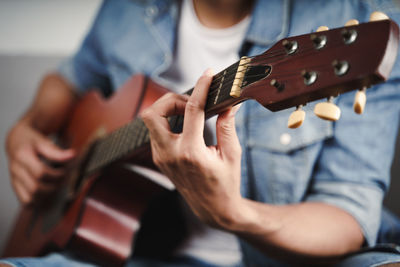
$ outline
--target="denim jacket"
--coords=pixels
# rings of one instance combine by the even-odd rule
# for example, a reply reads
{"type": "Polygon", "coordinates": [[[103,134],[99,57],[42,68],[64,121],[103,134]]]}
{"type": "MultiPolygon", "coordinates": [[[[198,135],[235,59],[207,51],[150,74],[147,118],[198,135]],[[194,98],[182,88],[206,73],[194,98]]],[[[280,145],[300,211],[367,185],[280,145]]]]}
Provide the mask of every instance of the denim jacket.
{"type": "MultiPolygon", "coordinates": [[[[342,112],[342,118],[336,122],[322,121],[312,113],[314,102],[305,106],[306,120],[301,128],[294,130],[288,129],[286,125],[291,110],[273,113],[254,101],[247,101],[242,107],[236,117],[238,135],[243,149],[241,190],[244,197],[261,202],[280,205],[305,201],[317,201],[337,206],[352,215],[360,225],[368,245],[374,245],[379,227],[382,199],[389,186],[389,176],[400,110],[400,89],[398,85],[400,77],[400,66],[397,60],[389,81],[366,90],[368,99],[366,109],[362,116],[354,114],[352,107],[354,92],[344,94],[335,99],[342,112]]],[[[60,67],[59,72],[80,90],[96,87],[108,93],[118,88],[133,74],[142,73],[163,84],[160,74],[167,70],[172,62],[179,14],[179,1],[169,0],[113,0],[104,2],[95,21],[80,50],[60,67]]],[[[394,1],[364,1],[350,0],[330,1],[308,0],[260,0],[255,4],[250,25],[239,55],[256,55],[262,53],[282,38],[311,32],[321,25],[326,25],[332,28],[343,26],[347,20],[355,18],[362,22],[368,21],[369,15],[374,10],[382,10],[393,19],[400,22],[399,8],[394,1]]],[[[245,242],[241,241],[244,259],[249,266],[265,266],[268,259],[245,242]]]]}

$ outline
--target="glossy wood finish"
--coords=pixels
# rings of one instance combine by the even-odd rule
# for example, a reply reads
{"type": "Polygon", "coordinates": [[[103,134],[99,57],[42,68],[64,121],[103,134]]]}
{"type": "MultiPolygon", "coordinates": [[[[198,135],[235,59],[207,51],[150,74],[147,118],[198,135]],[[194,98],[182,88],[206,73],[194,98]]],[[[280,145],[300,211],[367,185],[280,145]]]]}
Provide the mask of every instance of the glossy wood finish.
{"type": "MultiPolygon", "coordinates": [[[[100,173],[88,177],[70,204],[66,198],[62,199],[62,206],[49,210],[43,206],[22,208],[3,256],[7,257],[36,256],[42,255],[50,251],[67,248],[85,256],[96,260],[106,265],[121,265],[127,258],[133,250],[133,240],[140,227],[140,218],[153,196],[165,190],[145,177],[126,169],[124,161],[111,165],[100,173]],[[56,213],[63,209],[60,215],[54,215],[57,221],[55,225],[49,229],[45,229],[50,212],[56,213]]],[[[110,99],[104,100],[101,95],[94,91],[87,94],[76,106],[64,135],[64,142],[84,154],[86,147],[100,135],[108,133],[129,122],[145,108],[167,91],[164,87],[158,85],[153,82],[147,82],[145,76],[138,75],[133,77],[115,94],[110,99]]],[[[133,153],[129,159],[130,162],[139,163],[152,167],[150,150],[146,150],[136,161],[133,153]]],[[[76,170],[81,162],[73,164],[76,170]]],[[[68,178],[64,187],[68,186],[68,178]]]]}
{"type": "Polygon", "coordinates": [[[383,20],[324,31],[287,38],[277,43],[263,54],[253,58],[250,64],[252,66],[267,64],[272,67],[271,73],[268,77],[243,88],[241,97],[255,99],[267,108],[273,111],[277,111],[300,105],[304,105],[315,100],[335,96],[348,91],[368,86],[387,80],[397,56],[399,37],[399,29],[396,23],[390,20],[383,20]],[[333,65],[335,61],[339,62],[346,61],[350,64],[347,72],[340,76],[335,74],[333,65]],[[316,81],[310,85],[306,85],[302,73],[304,71],[314,71],[318,74],[316,81]],[[346,44],[343,40],[343,31],[354,30],[358,33],[354,43],[346,44]],[[296,41],[298,46],[297,51],[291,54],[287,54],[283,45],[285,41],[289,42],[296,41]],[[312,39],[320,36],[326,36],[326,45],[320,49],[316,49],[312,39]],[[285,87],[279,90],[270,83],[274,79],[285,87]]]}

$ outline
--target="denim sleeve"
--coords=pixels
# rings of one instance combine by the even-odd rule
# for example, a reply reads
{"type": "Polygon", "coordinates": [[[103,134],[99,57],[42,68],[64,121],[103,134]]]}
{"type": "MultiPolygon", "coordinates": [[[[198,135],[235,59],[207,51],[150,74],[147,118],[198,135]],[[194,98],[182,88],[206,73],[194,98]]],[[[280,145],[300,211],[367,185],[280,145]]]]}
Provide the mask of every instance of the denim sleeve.
{"type": "Polygon", "coordinates": [[[92,26],[76,54],[62,62],[58,69],[59,73],[80,92],[93,88],[97,88],[105,92],[110,91],[110,82],[107,70],[107,64],[104,51],[105,51],[104,44],[104,33],[107,29],[107,25],[112,9],[109,3],[110,1],[104,1],[96,17],[92,26]]]}
{"type": "Polygon", "coordinates": [[[356,115],[351,108],[355,92],[340,96],[337,103],[341,109],[342,113],[341,119],[335,123],[333,137],[325,141],[316,164],[311,187],[306,201],[316,201],[328,203],[343,209],[353,216],[357,220],[361,227],[368,245],[375,245],[377,233],[379,228],[381,208],[383,197],[388,188],[390,181],[390,169],[392,161],[397,133],[400,109],[400,98],[399,77],[394,77],[386,83],[367,90],[367,104],[363,115],[356,115]]]}

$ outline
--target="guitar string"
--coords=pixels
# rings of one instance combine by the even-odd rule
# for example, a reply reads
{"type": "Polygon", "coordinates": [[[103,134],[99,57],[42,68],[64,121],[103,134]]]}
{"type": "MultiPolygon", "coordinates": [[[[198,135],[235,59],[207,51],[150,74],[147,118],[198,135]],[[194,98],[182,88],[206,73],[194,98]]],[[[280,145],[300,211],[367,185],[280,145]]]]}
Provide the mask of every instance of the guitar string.
{"type": "MultiPolygon", "coordinates": [[[[107,142],[107,139],[105,143],[104,141],[104,144],[106,148],[104,149],[100,149],[99,153],[101,154],[105,153],[106,150],[108,155],[109,154],[114,155],[116,151],[117,152],[121,152],[121,148],[120,146],[127,142],[122,142],[121,140],[119,144],[118,142],[118,146],[113,143],[113,140],[107,142]],[[111,145],[111,151],[108,149],[111,145]]],[[[112,134],[109,135],[113,139],[123,140],[119,138],[122,132],[128,128],[122,127],[112,134]]],[[[287,71],[289,72],[285,74],[287,75],[280,75],[281,78],[287,76],[286,80],[289,80],[290,78],[294,78],[298,76],[298,72],[297,69],[295,73],[297,75],[295,76],[294,77],[293,72],[287,71]]],[[[321,67],[322,65],[322,68],[330,69],[331,68],[325,65],[327,64],[316,65],[311,67],[321,67]]],[[[134,127],[132,131],[124,131],[134,135],[133,136],[137,135],[137,130],[136,132],[134,127]]],[[[132,148],[137,148],[137,143],[141,146],[141,142],[135,142],[135,144],[132,148]]],[[[123,154],[124,154],[130,150],[128,149],[124,149],[122,150],[123,154]]],[[[126,137],[126,134],[122,135],[126,137]]],[[[260,76],[258,75],[252,75],[255,76],[260,76]]],[[[110,157],[113,158],[113,156],[110,157]]]]}
{"type": "MultiPolygon", "coordinates": [[[[226,69],[217,74],[215,80],[214,78],[210,87],[210,92],[214,91],[214,90],[218,89],[219,85],[220,84],[216,84],[223,78],[227,78],[226,77],[225,75],[228,74],[236,74],[236,68],[234,69],[230,68],[238,63],[238,67],[240,66],[244,66],[248,65],[248,63],[240,64],[240,60],[226,69]],[[226,70],[228,70],[227,72],[224,76],[222,73],[226,70]]],[[[276,59],[280,59],[277,57],[281,56],[288,55],[285,50],[280,50],[276,51],[271,51],[261,55],[251,56],[247,58],[252,59],[256,58],[258,60],[256,61],[275,58],[276,59]]],[[[317,50],[313,44],[309,46],[308,45],[302,46],[302,49],[297,52],[296,55],[300,54],[299,53],[303,54],[306,52],[313,51],[317,50]]],[[[339,43],[343,45],[343,41],[331,41],[330,44],[334,49],[339,43]]],[[[287,59],[287,57],[282,57],[284,58],[279,58],[282,60],[287,59]]],[[[268,63],[272,63],[274,62],[270,62],[268,63]]]]}
{"type": "MultiPolygon", "coordinates": [[[[219,92],[215,90],[208,93],[207,100],[212,100],[210,99],[216,95],[216,94],[227,93],[227,89],[231,90],[231,84],[234,80],[230,79],[233,77],[229,77],[226,79],[230,80],[226,83],[224,83],[220,88],[218,85],[219,92]]],[[[301,71],[300,73],[299,69],[293,70],[294,69],[290,69],[286,70],[281,70],[278,77],[283,77],[292,75],[295,76],[301,76],[301,71]]],[[[323,64],[319,64],[321,65],[312,65],[307,67],[311,69],[309,70],[315,69],[328,68],[332,69],[331,65],[323,64]]],[[[251,75],[247,75],[246,78],[251,78],[266,77],[265,74],[255,74],[251,75]]],[[[267,77],[271,78],[275,77],[275,75],[273,74],[267,77]]],[[[242,72],[246,72],[246,70],[242,70],[244,71],[239,71],[242,72]]]]}
{"type": "MultiPolygon", "coordinates": [[[[244,64],[238,64],[241,61],[238,61],[226,69],[215,75],[216,77],[212,82],[216,85],[210,87],[211,93],[207,96],[208,98],[219,92],[215,90],[220,88],[220,92],[226,92],[226,86],[220,86],[219,84],[215,84],[217,82],[223,78],[228,80],[228,85],[235,80],[232,80],[232,73],[236,76],[237,70],[236,73],[234,68],[237,63],[239,68],[239,66],[248,65],[248,63],[244,64]],[[226,70],[228,70],[224,73],[222,73],[226,70]],[[227,77],[226,74],[230,74],[227,77]]],[[[278,60],[280,56],[287,55],[287,53],[280,50],[275,52],[264,54],[266,55],[251,56],[250,59],[257,57],[257,60],[264,60],[268,58],[270,59],[274,58],[278,60]]],[[[316,49],[313,47],[306,47],[305,49],[303,45],[303,49],[297,54],[297,56],[300,52],[302,56],[307,56],[303,53],[316,49]]],[[[118,131],[114,134],[110,133],[111,138],[114,139],[117,137],[114,137],[122,132],[118,131]]],[[[256,75],[249,75],[248,78],[264,76],[264,74],[260,75],[254,74],[256,75]]],[[[119,151],[122,149],[117,149],[113,149],[111,154],[115,154],[114,151],[119,151]]],[[[107,140],[103,140],[107,142],[102,143],[108,147],[109,147],[107,140]]],[[[292,74],[289,72],[287,75],[290,77],[292,74]]],[[[104,151],[104,148],[99,150],[104,151]]],[[[126,129],[125,126],[121,128],[126,129]]],[[[280,59],[286,59],[286,57],[280,59]]],[[[297,76],[298,74],[297,70],[296,72],[297,76]]],[[[131,133],[132,131],[126,131],[131,133]]],[[[107,148],[106,151],[110,151],[107,148]]],[[[245,72],[246,70],[240,71],[245,72]]],[[[126,134],[123,135],[126,136],[126,134]]],[[[101,153],[102,154],[105,152],[101,153]]]]}
{"type": "MultiPolygon", "coordinates": [[[[279,58],[276,57],[283,55],[287,55],[287,53],[285,52],[273,56],[269,56],[269,54],[264,55],[266,56],[261,55],[249,57],[250,59],[252,58],[256,58],[257,56],[257,61],[260,60],[264,60],[268,58],[274,58],[283,60],[287,59],[287,57],[279,58]]],[[[303,49],[297,53],[297,58],[295,59],[299,59],[299,53],[302,57],[309,56],[309,51],[315,51],[315,47],[314,46],[306,47],[308,46],[303,46],[303,49]]],[[[214,82],[218,82],[223,77],[218,77],[217,79],[213,80],[209,90],[212,94],[214,90],[218,89],[219,85],[220,84],[213,84],[214,82]]],[[[241,66],[246,66],[249,64],[247,63],[243,64],[239,64],[238,67],[241,66]]],[[[236,74],[236,73],[233,69],[234,73],[228,70],[228,74],[236,74]]],[[[333,43],[334,46],[337,44],[333,43]]],[[[230,76],[227,77],[231,78],[230,76]]],[[[226,75],[225,78],[226,80],[226,75]]]]}
{"type": "MultiPolygon", "coordinates": [[[[248,58],[252,59],[256,58],[258,60],[263,60],[267,59],[276,58],[283,55],[288,55],[286,51],[284,50],[276,50],[278,51],[268,52],[267,50],[267,53],[259,55],[252,56],[248,56],[248,58]]],[[[316,49],[314,45],[313,44],[309,46],[308,45],[302,46],[296,54],[312,51],[316,51],[316,49]]],[[[343,41],[340,40],[336,41],[332,41],[328,44],[333,46],[331,47],[327,47],[328,49],[337,48],[339,44],[340,45],[344,45],[343,41]]],[[[248,64],[249,63],[245,63],[237,66],[243,66],[248,64]]],[[[239,60],[236,64],[240,62],[239,60]]],[[[282,59],[286,59],[286,56],[285,58],[282,59]]],[[[323,50],[318,50],[321,51],[323,50]]]]}
{"type": "MultiPolygon", "coordinates": [[[[238,67],[243,66],[247,66],[248,64],[249,63],[240,64],[240,60],[235,63],[231,65],[231,66],[215,75],[215,76],[219,76],[212,81],[212,85],[210,87],[211,91],[219,86],[218,83],[215,88],[213,83],[216,83],[220,81],[224,76],[220,75],[226,70],[228,70],[225,76],[226,79],[226,75],[236,74],[237,72],[236,73],[237,68],[232,69],[230,68],[238,63],[238,67]]],[[[286,55],[288,54],[283,50],[279,50],[277,51],[269,52],[264,55],[248,56],[249,60],[250,59],[256,58],[262,60],[275,58],[286,55]]],[[[305,52],[311,48],[313,47],[309,47],[305,46],[305,49],[301,52],[305,52]]]]}
{"type": "MultiPolygon", "coordinates": [[[[121,140],[121,133],[124,132],[123,136],[127,136],[126,133],[127,132],[134,137],[137,135],[137,132],[135,127],[131,130],[130,131],[126,131],[127,128],[123,127],[122,127],[112,134],[110,134],[111,139],[114,139],[114,140],[104,140],[107,141],[102,144],[105,146],[101,146],[102,149],[96,153],[101,155],[104,154],[108,154],[108,158],[106,155],[105,159],[109,158],[113,159],[116,153],[117,154],[123,154],[127,153],[130,149],[131,148],[136,148],[141,145],[142,145],[142,142],[138,142],[133,137],[134,142],[135,144],[131,147],[125,146],[121,147],[124,143],[128,143],[129,144],[131,142],[126,142],[120,141],[117,146],[114,142],[115,138],[116,139],[121,140]],[[110,149],[110,145],[111,147],[111,152],[110,149]],[[124,148],[126,149],[121,149],[124,148]]],[[[284,76],[280,75],[281,78],[287,76],[286,80],[289,80],[290,78],[294,78],[298,76],[298,72],[296,70],[296,76],[293,75],[293,73],[289,72],[285,75],[284,76]]],[[[330,68],[325,65],[318,65],[325,67],[326,69],[330,68]]],[[[105,160],[106,163],[110,161],[109,160],[105,160]]],[[[105,164],[100,164],[101,167],[105,164]]],[[[103,160],[99,162],[102,163],[104,160],[103,160]]],[[[255,76],[259,76],[257,75],[252,75],[255,76]]],[[[224,90],[225,92],[225,89],[221,89],[224,90]]]]}

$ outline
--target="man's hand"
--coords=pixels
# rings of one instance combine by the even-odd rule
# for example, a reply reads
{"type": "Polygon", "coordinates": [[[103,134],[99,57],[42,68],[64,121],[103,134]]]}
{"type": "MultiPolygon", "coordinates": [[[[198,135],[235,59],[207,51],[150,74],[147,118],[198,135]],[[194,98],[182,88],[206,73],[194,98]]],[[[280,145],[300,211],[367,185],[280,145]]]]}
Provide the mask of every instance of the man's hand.
{"type": "Polygon", "coordinates": [[[204,107],[208,89],[212,75],[208,72],[201,77],[196,85],[192,95],[188,97],[168,93],[143,112],[142,117],[150,132],[153,160],[163,173],[169,177],[191,208],[202,221],[238,235],[257,247],[266,254],[283,260],[297,263],[324,262],[360,248],[363,241],[363,235],[360,227],[355,219],[345,211],[325,203],[307,202],[284,205],[271,205],[242,198],[240,194],[240,165],[241,151],[234,125],[234,117],[235,109],[229,110],[219,116],[217,123],[217,147],[207,147],[203,141],[204,107]],[[182,134],[171,133],[167,118],[176,114],[185,114],[182,134]]]}
{"type": "Polygon", "coordinates": [[[64,164],[75,156],[73,150],[62,150],[51,142],[46,136],[57,132],[64,123],[68,115],[78,98],[73,87],[69,84],[57,73],[53,73],[44,77],[35,98],[33,103],[21,120],[19,120],[9,133],[6,142],[6,147],[9,164],[9,169],[11,178],[11,182],[21,202],[25,204],[30,204],[56,189],[64,173],[63,169],[53,168],[46,163],[52,162],[64,164]]]}
{"type": "Polygon", "coordinates": [[[189,205],[201,220],[218,227],[224,227],[224,223],[228,223],[237,210],[241,199],[240,190],[240,170],[241,148],[235,130],[234,117],[237,107],[231,109],[218,116],[217,124],[217,146],[206,147],[203,136],[205,116],[204,111],[208,89],[212,79],[212,72],[208,69],[197,83],[191,97],[172,94],[168,94],[161,98],[142,113],[142,118],[150,132],[152,153],[154,162],[164,174],[168,176],[189,205]],[[177,134],[171,132],[167,119],[170,116],[184,113],[183,133],[177,134]]]}
{"type": "Polygon", "coordinates": [[[11,176],[11,182],[15,190],[20,201],[24,204],[30,204],[42,197],[54,191],[59,183],[65,172],[60,168],[54,169],[45,162],[65,163],[74,157],[74,151],[70,149],[63,150],[55,145],[46,137],[24,120],[21,120],[9,133],[6,143],[6,147],[9,160],[9,168],[11,176]]]}

